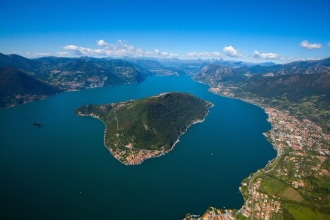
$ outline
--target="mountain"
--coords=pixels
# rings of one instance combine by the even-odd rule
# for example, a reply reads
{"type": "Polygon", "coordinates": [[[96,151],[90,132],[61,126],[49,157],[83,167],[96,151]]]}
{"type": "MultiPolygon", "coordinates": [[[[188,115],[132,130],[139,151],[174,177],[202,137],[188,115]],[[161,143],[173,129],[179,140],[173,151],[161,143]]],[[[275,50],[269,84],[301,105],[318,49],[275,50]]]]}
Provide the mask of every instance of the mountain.
{"type": "Polygon", "coordinates": [[[212,62],[208,60],[198,59],[187,59],[183,60],[181,59],[173,58],[171,59],[160,59],[157,61],[163,65],[163,66],[170,67],[183,71],[185,74],[189,75],[193,75],[195,74],[205,66],[210,63],[212,62]]]}
{"type": "Polygon", "coordinates": [[[117,159],[126,164],[138,164],[146,159],[164,154],[172,149],[176,143],[178,139],[189,127],[195,123],[200,122],[205,118],[212,104],[187,93],[166,93],[160,95],[138,100],[112,104],[104,105],[86,105],[82,106],[76,110],[76,114],[84,116],[90,116],[95,117],[101,120],[106,124],[105,145],[117,159]]]}
{"type": "Polygon", "coordinates": [[[289,110],[291,114],[300,119],[307,118],[321,126],[324,132],[330,133],[330,71],[325,73],[301,74],[286,75],[270,77],[263,77],[261,76],[252,78],[243,84],[238,85],[234,92],[237,96],[262,98],[264,104],[283,110],[289,110]]]}
{"type": "Polygon", "coordinates": [[[240,74],[266,74],[276,76],[282,75],[305,74],[310,74],[325,73],[330,71],[330,58],[325,58],[327,59],[308,61],[300,61],[292,62],[287,64],[265,65],[261,65],[247,66],[235,69],[236,72],[240,74]]]}
{"type": "Polygon", "coordinates": [[[161,64],[160,62],[156,60],[146,59],[135,59],[129,58],[128,60],[132,63],[145,69],[149,71],[151,74],[152,75],[167,76],[172,75],[177,76],[186,74],[185,71],[182,70],[178,68],[169,66],[167,64],[166,66],[161,64]]]}
{"type": "Polygon", "coordinates": [[[330,133],[330,58],[310,61],[299,61],[286,64],[279,64],[271,66],[264,66],[260,65],[239,67],[240,68],[232,68],[213,63],[206,66],[194,76],[194,79],[200,82],[206,83],[215,88],[216,91],[224,95],[228,95],[244,99],[253,99],[258,100],[266,106],[274,107],[281,110],[289,110],[291,114],[300,119],[307,118],[321,126],[325,132],[330,133]]]}
{"type": "Polygon", "coordinates": [[[284,95],[289,99],[287,100],[295,101],[303,98],[307,96],[324,96],[323,99],[330,101],[330,71],[323,73],[314,73],[315,71],[310,74],[299,74],[283,75],[271,77],[254,77],[247,81],[245,85],[242,90],[248,91],[262,97],[267,97],[269,98],[284,95]]]}
{"type": "Polygon", "coordinates": [[[285,75],[306,74],[317,74],[326,73],[330,71],[330,58],[325,58],[327,59],[308,61],[298,61],[286,64],[281,64],[271,65],[272,63],[259,64],[253,65],[247,63],[218,61],[207,65],[194,76],[194,80],[201,81],[207,83],[212,84],[225,81],[239,81],[248,79],[251,77],[260,75],[267,76],[281,76],[285,75]]]}
{"type": "Polygon", "coordinates": [[[31,70],[37,66],[35,65],[39,64],[33,60],[17,55],[13,54],[9,55],[5,55],[1,53],[0,54],[0,67],[12,67],[18,69],[27,70],[31,70]]]}
{"type": "Polygon", "coordinates": [[[49,83],[66,90],[81,89],[98,86],[103,86],[127,83],[137,83],[142,81],[150,74],[145,70],[137,68],[131,63],[127,61],[118,59],[101,59],[85,57],[77,58],[46,57],[35,59],[29,59],[16,55],[6,55],[0,54],[0,67],[11,67],[22,71],[38,79],[49,83]]]}
{"type": "Polygon", "coordinates": [[[203,68],[194,76],[193,77],[194,80],[203,82],[212,85],[214,85],[224,81],[237,80],[241,79],[243,76],[236,73],[234,69],[231,68],[231,67],[216,63],[211,63],[203,68]]]}
{"type": "Polygon", "coordinates": [[[329,72],[330,70],[330,58],[325,58],[327,59],[308,61],[298,61],[287,64],[281,65],[282,68],[276,73],[279,75],[300,74],[313,74],[329,72]]]}
{"type": "Polygon", "coordinates": [[[147,71],[136,68],[134,65],[127,61],[118,59],[101,59],[85,57],[79,58],[67,58],[46,57],[35,60],[41,64],[36,68],[35,75],[42,79],[58,85],[62,88],[79,90],[90,87],[99,87],[118,84],[133,83],[137,83],[143,81],[149,74],[147,71]]]}
{"type": "MultiPolygon", "coordinates": [[[[266,79],[267,77],[271,77],[288,76],[281,78],[287,83],[289,78],[293,81],[294,77],[289,77],[289,75],[305,75],[322,74],[330,72],[330,58],[325,58],[327,59],[308,61],[300,61],[284,64],[269,65],[269,62],[265,65],[261,64],[253,65],[248,65],[244,63],[239,67],[233,67],[233,62],[225,66],[224,61],[211,63],[202,68],[200,71],[195,74],[193,78],[197,81],[203,82],[212,85],[217,85],[218,83],[231,82],[238,82],[236,83],[244,82],[248,83],[250,82],[256,86],[258,85],[259,80],[267,82],[269,89],[274,87],[269,85],[273,82],[278,84],[277,78],[273,79],[266,79]]],[[[309,81],[307,76],[305,80],[309,81]]],[[[262,82],[261,82],[260,86],[263,87],[262,82]]],[[[310,76],[311,80],[314,78],[310,76]]],[[[298,84],[295,86],[299,86],[298,84]]],[[[280,90],[276,92],[280,92],[280,90]]]]}
{"type": "Polygon", "coordinates": [[[0,74],[5,81],[2,84],[3,96],[8,98],[2,98],[2,106],[9,106],[24,103],[31,99],[35,100],[45,95],[54,94],[60,91],[80,90],[88,88],[108,86],[117,84],[138,83],[144,80],[148,76],[152,74],[148,71],[125,60],[115,59],[101,59],[85,57],[77,58],[46,57],[35,59],[29,59],[16,55],[8,55],[0,54],[0,74]],[[11,89],[14,83],[18,83],[19,90],[17,92],[11,89]],[[20,98],[14,99],[18,94],[19,91],[20,98]],[[13,80],[12,83],[7,82],[9,79],[13,80]],[[40,91],[48,91],[44,94],[40,91]],[[48,92],[49,88],[52,92],[48,92]]]}
{"type": "Polygon", "coordinates": [[[0,107],[7,107],[24,103],[30,101],[36,100],[41,98],[45,98],[61,91],[58,88],[40,81],[30,76],[23,72],[13,68],[9,67],[0,67],[0,107]]]}

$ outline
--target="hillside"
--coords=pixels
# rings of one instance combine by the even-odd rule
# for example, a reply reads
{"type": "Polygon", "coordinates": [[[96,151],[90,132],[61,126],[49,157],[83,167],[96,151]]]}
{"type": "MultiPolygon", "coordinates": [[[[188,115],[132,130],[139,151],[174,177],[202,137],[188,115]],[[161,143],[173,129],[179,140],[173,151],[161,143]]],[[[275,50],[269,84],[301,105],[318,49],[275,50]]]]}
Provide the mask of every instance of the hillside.
{"type": "Polygon", "coordinates": [[[299,61],[286,64],[280,64],[268,66],[263,66],[259,65],[234,68],[213,64],[209,64],[196,74],[193,78],[197,81],[205,83],[215,88],[225,95],[239,97],[244,99],[251,98],[262,100],[265,105],[283,110],[289,110],[291,114],[301,119],[308,118],[322,127],[325,132],[330,133],[330,64],[330,58],[325,59],[310,61],[299,61]]]}
{"type": "MultiPolygon", "coordinates": [[[[80,90],[88,88],[108,86],[111,85],[120,84],[139,83],[152,73],[138,66],[136,66],[127,61],[118,59],[99,59],[86,57],[76,58],[46,57],[35,59],[29,59],[16,55],[5,55],[0,53],[0,61],[1,73],[5,80],[13,75],[4,76],[8,73],[7,68],[15,69],[28,76],[30,80],[37,82],[57,88],[56,91],[61,91],[80,90]]],[[[34,92],[39,91],[38,88],[34,90],[29,90],[24,89],[20,90],[21,97],[17,100],[10,98],[2,99],[2,106],[13,106],[18,104],[27,102],[29,100],[31,101],[29,97],[34,95],[40,98],[40,94],[34,92]]],[[[4,86],[3,90],[11,94],[5,94],[11,97],[15,97],[17,94],[7,86],[9,86],[8,82],[3,82],[2,86],[4,86]]],[[[27,84],[26,87],[30,88],[33,84],[27,84]]],[[[23,86],[19,84],[18,87],[23,86]]]]}
{"type": "Polygon", "coordinates": [[[42,98],[44,98],[57,93],[61,91],[53,86],[49,85],[34,78],[16,69],[8,67],[0,67],[0,107],[7,107],[20,104],[42,98]]]}
{"type": "Polygon", "coordinates": [[[193,77],[194,80],[206,83],[211,85],[215,85],[219,83],[224,81],[239,80],[243,77],[236,73],[235,70],[228,66],[221,64],[215,63],[211,63],[203,68],[195,75],[193,77]]]}
{"type": "Polygon", "coordinates": [[[272,129],[264,134],[269,141],[277,151],[277,157],[270,161],[264,168],[260,169],[242,181],[240,189],[245,201],[240,210],[222,210],[210,207],[200,218],[195,218],[188,214],[185,219],[206,219],[228,217],[232,219],[330,219],[329,195],[330,189],[329,185],[330,175],[329,169],[330,143],[330,82],[329,59],[293,62],[288,64],[268,66],[249,66],[230,69],[240,77],[232,77],[228,80],[222,78],[221,74],[214,69],[206,74],[202,71],[196,74],[195,79],[208,84],[212,87],[211,91],[224,96],[236,98],[255,104],[264,108],[268,115],[268,120],[272,125],[272,129]]]}
{"type": "Polygon", "coordinates": [[[326,59],[319,60],[303,61],[297,61],[289,63],[283,64],[263,65],[259,65],[243,66],[239,68],[235,68],[235,72],[241,75],[248,75],[253,74],[251,75],[257,74],[262,75],[266,74],[276,76],[284,75],[303,74],[312,74],[325,73],[330,71],[330,58],[326,58],[326,59]]]}
{"type": "Polygon", "coordinates": [[[1,53],[0,54],[0,67],[11,67],[22,70],[31,70],[37,66],[38,64],[38,62],[36,62],[33,60],[17,55],[13,54],[9,55],[5,55],[1,53]]]}
{"type": "Polygon", "coordinates": [[[308,61],[298,61],[290,63],[284,64],[276,64],[268,63],[260,64],[238,63],[218,62],[214,62],[207,65],[195,74],[194,78],[195,80],[204,82],[209,84],[222,82],[225,81],[230,81],[234,82],[248,79],[254,76],[272,76],[295,75],[301,75],[320,74],[330,72],[330,58],[325,58],[327,59],[308,61]]]}
{"type": "Polygon", "coordinates": [[[135,68],[135,66],[128,61],[117,59],[107,59],[83,57],[77,58],[46,57],[35,59],[29,59],[16,55],[8,55],[0,54],[0,67],[10,67],[18,69],[38,79],[46,81],[54,85],[67,89],[81,89],[93,86],[102,86],[126,83],[136,83],[142,81],[149,73],[145,72],[141,69],[135,68]]]}
{"type": "Polygon", "coordinates": [[[307,74],[299,74],[268,77],[254,77],[244,83],[241,83],[235,86],[235,87],[231,85],[231,91],[235,96],[243,98],[253,98],[262,100],[263,104],[282,110],[288,110],[290,114],[302,120],[308,118],[322,127],[324,132],[330,133],[330,72],[325,73],[307,74]]]}
{"type": "Polygon", "coordinates": [[[162,65],[159,61],[147,59],[137,59],[129,58],[128,61],[149,71],[152,75],[166,76],[175,75],[173,76],[185,75],[186,73],[180,69],[174,67],[162,65]]]}
{"type": "Polygon", "coordinates": [[[245,85],[242,89],[243,90],[251,92],[259,96],[266,97],[270,97],[286,95],[289,101],[294,101],[298,100],[307,96],[313,96],[317,95],[322,96],[324,100],[330,100],[330,71],[325,73],[307,74],[299,74],[289,75],[270,77],[254,77],[247,81],[245,85]]]}
{"type": "Polygon", "coordinates": [[[161,95],[134,101],[130,101],[122,103],[103,105],[84,105],[76,110],[76,114],[86,116],[90,116],[95,117],[103,121],[106,125],[105,144],[107,147],[117,159],[126,164],[136,164],[141,163],[145,159],[161,155],[171,150],[180,136],[192,125],[203,120],[206,116],[212,104],[186,93],[167,93],[161,95]]]}

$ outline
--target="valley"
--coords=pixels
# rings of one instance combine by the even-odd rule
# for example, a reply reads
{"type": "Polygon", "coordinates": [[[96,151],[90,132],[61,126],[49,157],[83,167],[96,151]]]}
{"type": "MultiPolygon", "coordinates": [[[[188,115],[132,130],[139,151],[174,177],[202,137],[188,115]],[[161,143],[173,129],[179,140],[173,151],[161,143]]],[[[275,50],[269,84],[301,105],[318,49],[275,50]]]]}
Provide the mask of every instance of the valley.
{"type": "MultiPolygon", "coordinates": [[[[267,165],[243,180],[240,189],[245,201],[241,209],[219,209],[211,207],[201,216],[187,214],[186,219],[300,219],[306,215],[315,219],[330,217],[329,194],[330,169],[329,171],[330,141],[329,137],[330,125],[329,97],[330,91],[329,58],[317,61],[299,61],[287,64],[261,64],[255,65],[221,61],[186,61],[181,63],[177,60],[173,61],[102,59],[84,57],[80,58],[59,58],[51,57],[32,60],[14,55],[0,55],[1,90],[1,107],[13,106],[44,98],[67,91],[74,91],[120,84],[138,84],[150,76],[189,75],[196,81],[210,85],[209,91],[222,96],[241,100],[263,108],[268,115],[268,119],[273,128],[264,134],[277,152],[277,157],[271,161],[267,165]]],[[[139,110],[144,108],[131,102],[103,106],[82,106],[77,114],[92,116],[107,122],[107,133],[105,144],[116,158],[125,164],[140,164],[146,159],[162,155],[172,149],[178,139],[196,119],[192,119],[182,123],[171,114],[165,117],[167,122],[173,121],[186,126],[179,129],[169,142],[161,140],[162,145],[155,145],[154,133],[141,133],[143,127],[151,131],[155,130],[147,121],[157,122],[156,118],[151,118],[139,110]],[[130,130],[125,129],[120,122],[128,122],[142,117],[138,127],[132,125],[130,130]],[[126,105],[138,106],[139,111],[135,110],[131,113],[122,114],[120,108],[129,109],[126,105]],[[130,133],[111,136],[121,129],[130,133]],[[101,111],[108,107],[110,116],[101,111]],[[130,119],[124,117],[128,114],[130,119]]],[[[159,113],[160,109],[155,105],[149,112],[159,113]]],[[[185,112],[190,106],[185,106],[185,112]]],[[[164,123],[159,122],[157,126],[164,123]]]]}

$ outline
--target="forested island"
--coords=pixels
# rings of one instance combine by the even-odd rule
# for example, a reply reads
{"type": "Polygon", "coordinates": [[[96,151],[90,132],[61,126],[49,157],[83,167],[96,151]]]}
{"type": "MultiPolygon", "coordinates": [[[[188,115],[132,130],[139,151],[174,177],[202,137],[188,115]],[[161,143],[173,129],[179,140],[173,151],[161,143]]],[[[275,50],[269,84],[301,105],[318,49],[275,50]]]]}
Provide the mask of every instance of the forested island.
{"type": "Polygon", "coordinates": [[[116,159],[127,165],[141,164],[145,159],[160,156],[172,150],[182,134],[184,134],[190,126],[196,123],[202,122],[208,114],[209,108],[213,106],[212,103],[205,101],[187,93],[162,93],[160,95],[138,100],[102,105],[84,105],[78,108],[75,113],[81,116],[90,116],[99,119],[104,122],[106,127],[105,134],[105,145],[110,151],[116,159]]]}

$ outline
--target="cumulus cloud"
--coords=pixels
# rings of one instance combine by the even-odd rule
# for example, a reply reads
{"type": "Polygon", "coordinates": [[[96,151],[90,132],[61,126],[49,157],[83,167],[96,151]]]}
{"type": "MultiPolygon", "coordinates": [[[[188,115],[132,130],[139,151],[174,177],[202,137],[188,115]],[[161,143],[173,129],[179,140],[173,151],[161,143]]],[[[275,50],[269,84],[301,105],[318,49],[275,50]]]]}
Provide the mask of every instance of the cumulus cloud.
{"type": "Polygon", "coordinates": [[[98,41],[97,40],[97,44],[100,46],[108,46],[109,44],[103,40],[102,39],[98,41]]]}
{"type": "Polygon", "coordinates": [[[305,40],[300,43],[300,47],[308,49],[320,49],[322,46],[322,44],[318,43],[310,43],[306,40],[305,40]]]}
{"type": "Polygon", "coordinates": [[[97,40],[97,45],[103,47],[98,49],[94,49],[83,47],[82,47],[75,45],[69,45],[62,47],[65,49],[71,51],[74,55],[83,56],[81,55],[88,56],[141,56],[144,54],[142,50],[141,49],[137,49],[133,46],[128,44],[124,41],[118,40],[117,43],[113,44],[108,43],[103,40],[99,40],[98,42],[97,40]]]}
{"type": "Polygon", "coordinates": [[[63,48],[63,49],[72,50],[79,50],[79,47],[75,45],[68,45],[64,47],[63,48]]]}
{"type": "Polygon", "coordinates": [[[108,43],[105,41],[101,39],[102,40],[97,41],[98,46],[100,46],[107,50],[116,51],[131,51],[131,52],[140,50],[141,49],[136,49],[133,45],[129,45],[126,41],[120,40],[119,40],[114,44],[108,43]]]}
{"type": "Polygon", "coordinates": [[[152,51],[146,51],[142,49],[129,44],[125,41],[119,40],[115,43],[109,43],[101,39],[96,42],[99,47],[98,49],[94,49],[75,45],[67,45],[62,48],[68,51],[62,52],[58,52],[58,55],[62,56],[66,56],[70,54],[78,56],[90,56],[103,57],[107,56],[118,57],[128,56],[133,57],[144,57],[167,58],[205,58],[212,59],[220,58],[221,54],[218,52],[191,52],[183,54],[171,53],[163,51],[156,49],[152,51]]]}
{"type": "Polygon", "coordinates": [[[234,57],[242,57],[243,55],[239,53],[237,49],[236,49],[232,46],[226,46],[228,47],[224,47],[223,49],[227,56],[234,57]]]}
{"type": "Polygon", "coordinates": [[[253,56],[253,57],[257,58],[266,59],[278,59],[281,57],[277,54],[273,53],[259,53],[258,51],[254,51],[253,56]]]}
{"type": "Polygon", "coordinates": [[[82,47],[74,45],[68,45],[63,47],[63,49],[67,50],[72,51],[74,55],[83,56],[105,56],[106,54],[106,52],[102,49],[94,49],[82,47]]]}

